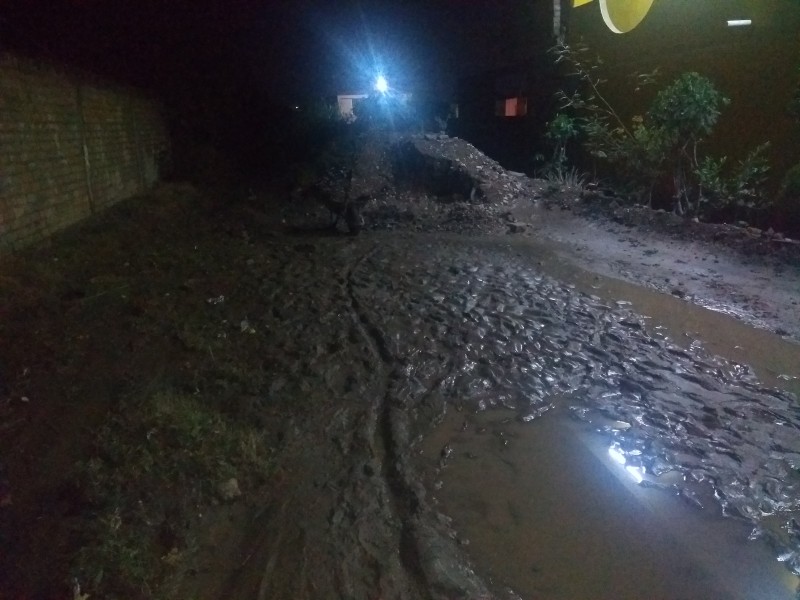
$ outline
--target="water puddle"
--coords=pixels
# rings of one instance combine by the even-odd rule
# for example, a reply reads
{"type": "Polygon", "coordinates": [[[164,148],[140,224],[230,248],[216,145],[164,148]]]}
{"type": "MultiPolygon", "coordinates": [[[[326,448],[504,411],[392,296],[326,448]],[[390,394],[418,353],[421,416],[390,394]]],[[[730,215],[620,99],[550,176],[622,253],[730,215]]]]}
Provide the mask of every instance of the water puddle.
{"type": "Polygon", "coordinates": [[[404,363],[404,383],[396,402],[419,415],[417,431],[429,472],[445,457],[439,490],[434,476],[428,483],[457,530],[473,541],[469,548],[479,567],[531,598],[793,598],[800,569],[800,405],[791,393],[800,369],[798,346],[687,302],[582,271],[531,244],[511,246],[487,240],[485,244],[432,243],[399,256],[374,254],[370,278],[353,285],[376,308],[372,317],[389,335],[386,344],[404,363]],[[449,414],[443,425],[430,435],[427,424],[443,411],[449,414]]]}
{"type": "Polygon", "coordinates": [[[524,598],[615,600],[651,598],[667,599],[794,599],[798,579],[775,560],[774,552],[764,543],[747,540],[753,525],[720,516],[713,506],[699,507],[693,498],[636,483],[643,476],[667,488],[673,482],[668,473],[658,477],[623,466],[606,437],[570,417],[565,398],[543,417],[525,424],[514,411],[498,410],[470,413],[450,410],[441,425],[419,446],[419,462],[442,512],[450,516],[479,572],[487,573],[496,585],[509,586],[524,598]]]}
{"type": "Polygon", "coordinates": [[[510,244],[513,249],[533,261],[542,272],[565,283],[570,284],[583,293],[597,296],[606,302],[626,300],[636,313],[647,316],[649,328],[662,331],[677,344],[684,347],[700,344],[710,353],[751,367],[756,375],[764,384],[781,388],[800,396],[800,345],[764,329],[758,329],[748,325],[738,318],[742,316],[739,309],[709,300],[700,306],[689,301],[620,280],[591,273],[552,252],[547,246],[523,238],[510,244]]]}

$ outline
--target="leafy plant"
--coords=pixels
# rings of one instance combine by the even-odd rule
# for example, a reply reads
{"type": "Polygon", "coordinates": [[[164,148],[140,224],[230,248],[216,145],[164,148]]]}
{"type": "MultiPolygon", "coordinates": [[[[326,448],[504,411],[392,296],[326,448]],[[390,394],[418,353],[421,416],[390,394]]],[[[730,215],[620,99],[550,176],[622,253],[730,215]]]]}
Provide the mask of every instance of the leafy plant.
{"type": "MultiPolygon", "coordinates": [[[[591,57],[587,46],[580,44],[572,46],[561,43],[550,49],[557,64],[566,64],[570,70],[567,76],[578,82],[580,88],[569,94],[562,89],[557,94],[562,110],[568,108],[584,116],[576,121],[585,135],[584,146],[591,155],[616,167],[625,179],[634,181],[637,187],[652,190],[663,154],[661,143],[663,137],[660,132],[646,126],[640,116],[627,123],[603,94],[603,87],[606,82],[599,74],[603,62],[600,57],[591,57]]],[[[653,84],[658,76],[658,68],[652,72],[632,75],[636,91],[653,84]]]]}
{"type": "Polygon", "coordinates": [[[566,169],[567,159],[566,147],[569,140],[577,137],[579,133],[579,126],[576,119],[564,113],[557,113],[553,120],[547,124],[546,138],[550,141],[553,147],[553,153],[550,161],[546,168],[546,172],[560,176],[564,174],[566,169]]]}
{"type": "Polygon", "coordinates": [[[672,173],[674,192],[675,212],[680,215],[697,213],[697,200],[698,196],[693,188],[692,174],[696,172],[698,165],[698,145],[709,136],[717,122],[723,106],[731,101],[718,91],[710,80],[694,72],[683,74],[672,84],[658,94],[648,113],[649,121],[663,132],[666,154],[666,161],[672,173]]]}
{"type": "MultiPolygon", "coordinates": [[[[585,45],[570,46],[561,43],[552,50],[556,62],[570,66],[569,76],[578,81],[578,89],[571,93],[558,92],[562,110],[569,108],[582,115],[580,124],[585,136],[584,146],[591,155],[610,164],[620,179],[631,184],[651,202],[655,186],[669,181],[674,211],[680,215],[696,215],[702,210],[734,207],[734,212],[751,212],[762,207],[763,199],[758,193],[768,169],[765,156],[766,145],[758,147],[741,162],[734,173],[725,173],[726,160],[700,157],[700,146],[711,134],[719,119],[723,107],[730,102],[709,79],[695,72],[683,73],[672,83],[658,93],[646,113],[626,121],[606,97],[603,90],[606,80],[599,75],[603,63],[599,57],[592,59],[585,45]]],[[[654,83],[659,75],[657,71],[633,75],[635,92],[654,83]]]]}
{"type": "Polygon", "coordinates": [[[708,156],[699,161],[694,171],[699,183],[699,203],[705,209],[717,212],[724,211],[731,213],[734,219],[743,217],[749,220],[759,212],[766,210],[771,204],[764,195],[762,189],[769,171],[768,159],[765,154],[769,147],[769,141],[753,149],[737,166],[732,172],[726,169],[727,157],[716,159],[708,156]]]}
{"type": "Polygon", "coordinates": [[[538,154],[534,157],[535,161],[545,163],[540,172],[542,178],[551,183],[554,192],[559,187],[582,188],[586,182],[586,176],[574,167],[568,167],[567,152],[567,145],[570,140],[578,137],[580,133],[580,125],[577,119],[564,113],[559,113],[547,125],[545,136],[550,142],[552,146],[552,155],[548,161],[542,154],[538,154]]]}

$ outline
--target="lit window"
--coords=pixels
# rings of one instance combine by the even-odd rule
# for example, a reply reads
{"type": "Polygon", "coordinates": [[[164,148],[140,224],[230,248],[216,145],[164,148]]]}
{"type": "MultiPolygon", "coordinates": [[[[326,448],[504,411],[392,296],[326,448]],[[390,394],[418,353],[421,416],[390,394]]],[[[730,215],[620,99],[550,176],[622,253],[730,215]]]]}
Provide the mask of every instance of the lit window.
{"type": "Polygon", "coordinates": [[[495,116],[514,117],[524,117],[527,113],[527,98],[523,97],[513,97],[497,101],[495,105],[495,116]]]}

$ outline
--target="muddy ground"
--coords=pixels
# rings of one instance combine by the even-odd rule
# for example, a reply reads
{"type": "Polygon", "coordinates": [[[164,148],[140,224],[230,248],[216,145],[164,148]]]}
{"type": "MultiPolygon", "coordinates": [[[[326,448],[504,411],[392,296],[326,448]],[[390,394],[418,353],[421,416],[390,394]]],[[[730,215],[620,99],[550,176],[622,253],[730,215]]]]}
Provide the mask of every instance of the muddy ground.
{"type": "Polygon", "coordinates": [[[794,571],[800,569],[796,531],[782,526],[796,516],[800,417],[793,395],[800,375],[800,327],[798,254],[794,242],[742,228],[716,229],[694,244],[657,214],[638,221],[616,206],[587,214],[580,193],[510,173],[462,141],[430,135],[390,146],[374,142],[362,155],[356,182],[372,197],[363,208],[365,231],[358,237],[321,229],[330,217],[324,206],[256,189],[246,199],[204,194],[186,185],[165,185],[149,197],[132,200],[42,248],[2,261],[0,321],[0,525],[3,598],[108,597],[251,598],[514,598],[509,581],[475,570],[473,551],[436,499],[436,473],[452,456],[446,445],[427,467],[416,459],[424,441],[447,414],[509,409],[520,424],[534,422],[554,409],[595,424],[628,423],[606,431],[650,475],[672,471],[693,476],[673,490],[684,498],[701,500],[755,526],[794,571]],[[149,418],[142,407],[167,393],[185,399],[206,416],[188,439],[197,442],[236,430],[236,461],[209,454],[174,464],[182,449],[168,442],[184,430],[149,418]],[[699,317],[690,331],[679,331],[683,307],[706,305],[763,330],[752,336],[730,322],[699,317]],[[615,279],[663,291],[668,300],[629,304],[615,279]],[[702,343],[702,328],[736,332],[708,353],[702,343]],[[744,463],[753,482],[772,482],[743,491],[737,477],[744,463]],[[666,333],[641,316],[650,305],[654,318],[673,322],[666,333]],[[97,472],[112,474],[101,480],[114,494],[90,489],[97,472]],[[130,537],[147,541],[126,552],[130,537]],[[757,248],[741,242],[758,236],[757,248]]]}

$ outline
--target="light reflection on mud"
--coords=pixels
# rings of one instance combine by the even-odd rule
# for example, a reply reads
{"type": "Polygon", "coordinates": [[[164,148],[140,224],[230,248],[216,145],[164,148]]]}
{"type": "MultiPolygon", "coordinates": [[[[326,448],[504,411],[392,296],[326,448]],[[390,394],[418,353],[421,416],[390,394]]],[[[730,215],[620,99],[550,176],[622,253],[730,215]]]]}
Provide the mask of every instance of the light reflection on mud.
{"type": "MultiPolygon", "coordinates": [[[[798,581],[776,561],[766,545],[745,542],[751,528],[744,522],[723,518],[710,509],[697,510],[684,497],[636,484],[627,469],[609,455],[604,436],[593,433],[569,417],[565,406],[532,424],[521,423],[513,411],[493,410],[472,414],[450,410],[441,426],[419,446],[419,461],[428,475],[426,480],[444,513],[451,516],[465,546],[480,570],[496,582],[511,586],[523,598],[547,598],[551,600],[605,600],[752,599],[789,600],[798,581]],[[445,442],[452,451],[444,468],[438,465],[439,450],[445,442]]],[[[674,471],[662,477],[674,483],[681,480],[674,471]]]]}
{"type": "MultiPolygon", "coordinates": [[[[542,274],[506,252],[475,248],[455,253],[417,247],[401,259],[378,251],[365,261],[362,280],[355,274],[356,290],[386,335],[391,353],[404,361],[409,383],[403,403],[424,416],[437,412],[437,400],[473,412],[496,408],[513,409],[521,421],[537,422],[562,399],[571,416],[602,433],[644,485],[662,488],[696,506],[716,505],[723,514],[750,524],[753,537],[763,538],[789,570],[800,574],[800,411],[792,393],[763,386],[749,368],[708,354],[699,343],[681,347],[658,331],[649,332],[644,321],[623,302],[609,303],[596,296],[587,296],[542,274]]],[[[425,431],[424,419],[418,420],[419,434],[425,431]]]]}

